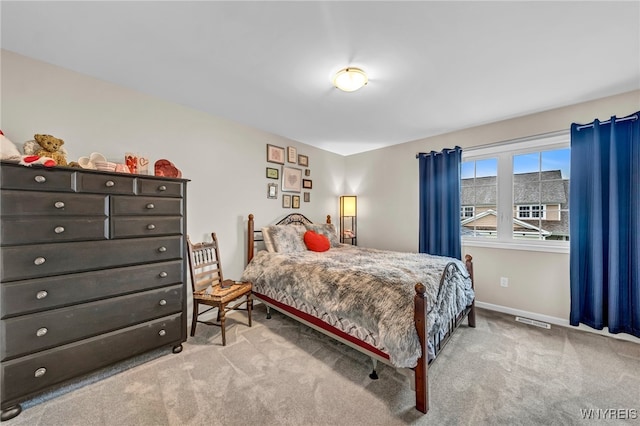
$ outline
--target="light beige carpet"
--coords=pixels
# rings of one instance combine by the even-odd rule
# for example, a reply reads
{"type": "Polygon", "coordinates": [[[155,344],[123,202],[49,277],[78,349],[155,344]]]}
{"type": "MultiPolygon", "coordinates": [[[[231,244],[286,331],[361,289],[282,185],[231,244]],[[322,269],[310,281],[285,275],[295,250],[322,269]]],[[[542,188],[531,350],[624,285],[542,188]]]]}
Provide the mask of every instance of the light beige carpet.
{"type": "Polygon", "coordinates": [[[277,313],[267,321],[264,306],[258,305],[254,314],[254,327],[246,327],[246,313],[238,312],[229,316],[226,348],[220,345],[220,328],[199,324],[195,338],[189,338],[181,354],[175,355],[167,351],[155,352],[143,358],[150,360],[141,364],[124,363],[115,368],[127,370],[111,376],[113,369],[89,376],[85,380],[25,403],[23,413],[2,425],[333,425],[467,425],[500,424],[507,425],[640,424],[640,345],[563,327],[546,330],[514,322],[513,316],[478,309],[477,329],[462,326],[429,371],[431,409],[425,416],[414,409],[414,396],[409,379],[392,368],[378,364],[379,381],[368,379],[371,363],[367,357],[277,313]],[[590,414],[593,420],[582,419],[590,414]]]}

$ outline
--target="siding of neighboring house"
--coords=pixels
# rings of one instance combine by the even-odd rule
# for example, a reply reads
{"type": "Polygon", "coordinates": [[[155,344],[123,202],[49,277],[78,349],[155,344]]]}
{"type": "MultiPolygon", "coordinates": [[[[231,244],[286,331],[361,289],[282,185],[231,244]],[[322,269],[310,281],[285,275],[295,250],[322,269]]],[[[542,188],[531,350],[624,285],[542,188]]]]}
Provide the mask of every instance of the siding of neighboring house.
{"type": "Polygon", "coordinates": [[[481,207],[476,209],[476,215],[477,219],[473,220],[472,225],[478,228],[483,229],[495,229],[496,225],[496,218],[495,213],[483,216],[479,215],[482,213],[487,211],[491,211],[495,212],[495,207],[481,207]]]}

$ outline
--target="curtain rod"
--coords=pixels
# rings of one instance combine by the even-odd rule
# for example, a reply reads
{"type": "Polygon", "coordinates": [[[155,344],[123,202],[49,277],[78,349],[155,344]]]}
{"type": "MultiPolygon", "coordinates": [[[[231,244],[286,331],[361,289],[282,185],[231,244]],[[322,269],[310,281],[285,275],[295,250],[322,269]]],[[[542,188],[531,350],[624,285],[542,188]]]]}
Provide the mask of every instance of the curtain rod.
{"type": "MultiPolygon", "coordinates": [[[[615,122],[620,122],[630,120],[637,120],[639,116],[635,115],[630,116],[621,118],[616,118],[615,122]]],[[[576,128],[578,131],[585,128],[593,127],[594,123],[578,126],[576,128]]],[[[611,123],[611,119],[599,123],[602,124],[609,124],[611,123]]]]}
{"type": "Polygon", "coordinates": [[[432,154],[432,153],[436,155],[440,155],[444,152],[445,152],[449,153],[454,152],[458,149],[462,149],[458,146],[454,147],[456,148],[446,148],[441,151],[437,152],[436,151],[424,152],[419,152],[416,154],[416,158],[419,158],[421,154],[422,155],[428,155],[432,154]]]}

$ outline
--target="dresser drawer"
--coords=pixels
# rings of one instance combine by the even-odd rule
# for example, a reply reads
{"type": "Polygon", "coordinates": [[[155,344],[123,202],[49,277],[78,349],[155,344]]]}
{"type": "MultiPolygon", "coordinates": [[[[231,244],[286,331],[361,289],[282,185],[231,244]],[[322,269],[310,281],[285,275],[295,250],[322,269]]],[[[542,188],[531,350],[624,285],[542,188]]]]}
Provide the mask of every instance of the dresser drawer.
{"type": "Polygon", "coordinates": [[[165,345],[177,345],[182,339],[182,319],[180,314],[176,314],[116,331],[13,360],[1,364],[2,378],[2,406],[7,407],[20,398],[24,398],[55,384],[80,375],[165,345]]]}
{"type": "Polygon", "coordinates": [[[107,239],[109,231],[107,217],[82,217],[61,217],[57,218],[35,217],[22,218],[14,217],[3,217],[0,221],[0,244],[5,245],[18,245],[38,243],[107,239]]]}
{"type": "Polygon", "coordinates": [[[134,239],[85,242],[42,244],[33,246],[2,247],[0,278],[3,281],[9,281],[101,269],[177,259],[183,259],[184,243],[182,236],[171,236],[134,239]]]}
{"type": "Polygon", "coordinates": [[[31,313],[125,294],[182,283],[183,279],[183,263],[180,259],[175,261],[164,262],[67,275],[11,282],[0,284],[0,298],[2,318],[31,313]]]}
{"type": "Polygon", "coordinates": [[[180,182],[168,181],[156,179],[152,179],[138,178],[137,182],[138,194],[141,195],[149,195],[159,197],[174,197],[179,198],[184,196],[183,191],[183,184],[180,182]]]}
{"type": "Polygon", "coordinates": [[[44,312],[10,318],[0,321],[1,341],[0,357],[2,361],[86,338],[178,312],[182,309],[183,285],[177,285],[136,293],[44,312]]]}
{"type": "Polygon", "coordinates": [[[2,164],[0,167],[0,184],[3,189],[17,189],[43,191],[54,191],[73,192],[75,174],[74,170],[50,169],[38,167],[28,167],[2,164]]]}
{"type": "Polygon", "coordinates": [[[1,198],[1,215],[6,216],[40,215],[45,216],[76,216],[80,215],[99,216],[106,216],[109,211],[108,197],[105,195],[99,195],[64,193],[59,193],[12,191],[7,191],[3,190],[0,194],[1,198]]]}
{"type": "Polygon", "coordinates": [[[89,192],[111,194],[128,194],[132,195],[135,193],[134,186],[135,178],[127,175],[88,173],[78,174],[76,187],[78,192],[89,192]]]}
{"type": "Polygon", "coordinates": [[[182,199],[174,198],[161,199],[149,197],[137,197],[115,196],[112,199],[112,205],[111,210],[113,215],[155,215],[182,216],[183,212],[183,203],[182,199]]]}
{"type": "Polygon", "coordinates": [[[182,217],[116,217],[111,219],[111,238],[120,238],[146,236],[161,235],[179,235],[182,231],[182,217]]]}

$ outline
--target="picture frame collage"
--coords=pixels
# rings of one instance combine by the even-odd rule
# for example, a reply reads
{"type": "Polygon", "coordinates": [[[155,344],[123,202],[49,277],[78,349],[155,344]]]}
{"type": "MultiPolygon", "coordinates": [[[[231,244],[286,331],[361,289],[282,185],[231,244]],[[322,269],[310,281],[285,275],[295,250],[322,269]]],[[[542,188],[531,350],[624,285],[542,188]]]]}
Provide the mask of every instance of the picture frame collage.
{"type": "Polygon", "coordinates": [[[311,202],[311,196],[310,191],[314,185],[310,178],[311,174],[309,167],[309,156],[298,153],[297,148],[292,146],[282,147],[271,144],[267,144],[267,162],[272,164],[266,166],[266,178],[280,183],[271,182],[267,184],[267,199],[278,199],[278,187],[282,193],[282,207],[287,208],[300,209],[301,200],[306,203],[311,202]],[[273,167],[273,164],[278,164],[281,168],[273,167]]]}

